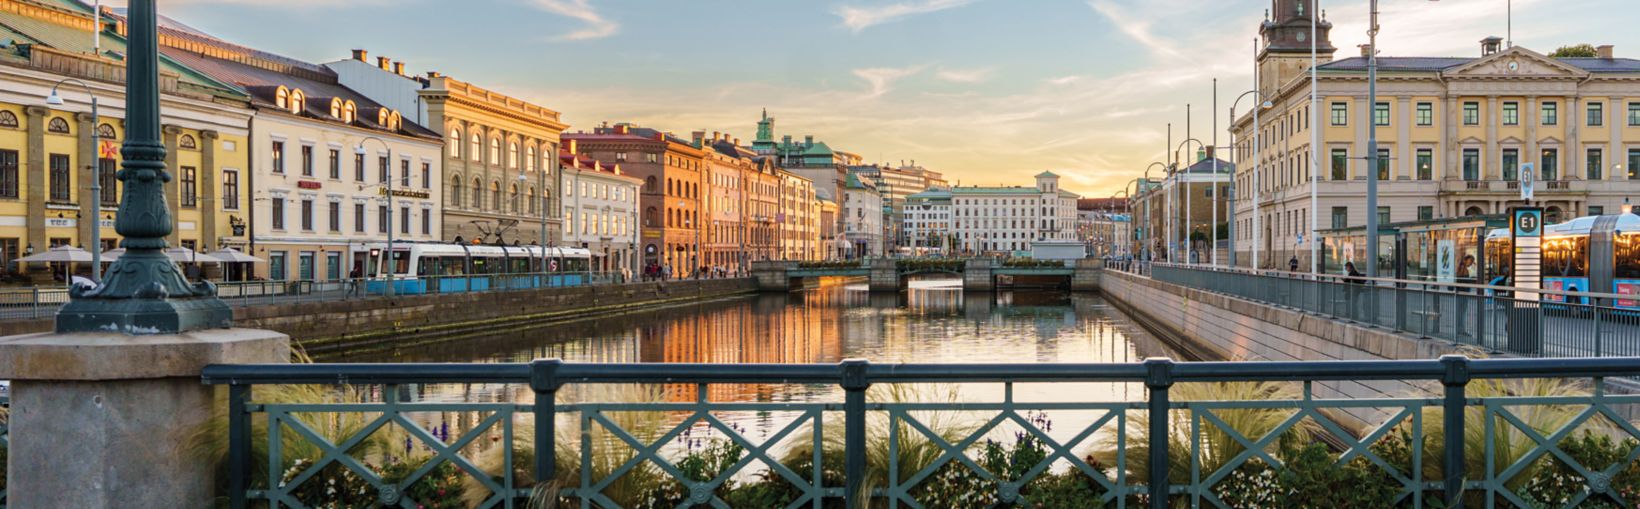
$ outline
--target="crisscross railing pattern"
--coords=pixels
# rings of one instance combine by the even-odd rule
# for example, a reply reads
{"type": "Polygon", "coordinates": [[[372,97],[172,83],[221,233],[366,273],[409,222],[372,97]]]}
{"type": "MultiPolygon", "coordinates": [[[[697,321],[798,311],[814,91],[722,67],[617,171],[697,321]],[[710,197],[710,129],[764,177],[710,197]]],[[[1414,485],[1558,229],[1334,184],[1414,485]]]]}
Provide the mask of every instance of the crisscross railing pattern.
{"type": "MultiPolygon", "coordinates": [[[[0,448],[9,451],[9,419],[0,420],[0,448]]],[[[0,509],[4,509],[7,504],[7,490],[4,485],[0,485],[0,509]]],[[[0,396],[0,408],[5,408],[9,410],[9,396],[0,396]]],[[[9,458],[9,453],[4,457],[9,458]]]]}
{"type": "Polygon", "coordinates": [[[1066,472],[1098,493],[1088,497],[1107,507],[1148,506],[1232,507],[1220,491],[1232,474],[1256,462],[1276,470],[1295,460],[1271,448],[1291,432],[1329,439],[1332,465],[1356,462],[1381,470],[1398,506],[1417,508],[1439,499],[1442,507],[1481,498],[1487,507],[1532,507],[1539,504],[1512,490],[1527,467],[1553,460],[1574,471],[1583,483],[1562,508],[1594,498],[1632,505],[1611,483],[1629,465],[1640,460],[1640,447],[1633,447],[1612,465],[1583,465],[1561,442],[1602,420],[1613,435],[1640,440],[1640,432],[1620,408],[1640,408],[1640,396],[1616,393],[1604,380],[1640,375],[1640,358],[1472,360],[1450,356],[1428,361],[1231,362],[1176,363],[1158,358],[1139,364],[873,364],[855,359],[834,365],[571,364],[545,359],[526,364],[375,364],[210,366],[204,381],[230,385],[229,484],[233,508],[261,499],[273,507],[302,507],[295,493],[327,470],[351,472],[385,506],[416,507],[409,489],[439,468],[454,469],[489,492],[482,507],[520,507],[534,489],[514,471],[557,482],[555,496],[583,507],[618,507],[610,487],[639,468],[651,469],[673,486],[677,507],[731,507],[723,492],[730,483],[754,474],[790,485],[786,507],[821,507],[827,500],[858,508],[873,498],[893,507],[924,507],[918,492],[945,473],[968,484],[960,488],[996,505],[1033,504],[1032,482],[1066,472]],[[440,403],[404,401],[398,387],[415,383],[526,383],[535,400],[515,403],[440,403]],[[1005,389],[999,402],[867,402],[866,390],[875,384],[996,383],[1005,389]],[[1143,385],[1144,401],[1024,402],[1013,397],[1016,383],[1110,382],[1143,385]],[[255,384],[338,384],[381,386],[380,400],[364,403],[256,403],[249,397],[255,384]],[[406,474],[388,479],[371,468],[355,449],[389,425],[403,429],[410,444],[427,450],[428,460],[406,474]],[[560,388],[596,384],[663,384],[696,389],[692,401],[560,401],[560,388]],[[1176,383],[1271,382],[1303,385],[1296,398],[1173,401],[1176,383]],[[812,401],[711,401],[709,386],[725,384],[795,384],[842,389],[842,402],[823,395],[812,401]],[[1551,396],[1512,394],[1472,397],[1466,392],[1472,379],[1577,378],[1595,380],[1589,393],[1551,396]],[[1395,381],[1439,388],[1439,397],[1315,398],[1313,383],[1395,381]],[[737,448],[718,469],[687,470],[675,442],[696,431],[714,434],[737,448]],[[984,441],[1010,430],[1042,452],[999,472],[989,460],[971,456],[984,441]],[[489,436],[514,466],[514,449],[533,453],[532,465],[485,472],[466,452],[489,436]],[[250,489],[252,420],[259,413],[268,431],[266,486],[250,489]],[[1448,437],[1464,437],[1468,426],[1485,426],[1483,451],[1485,472],[1468,471],[1465,440],[1432,440],[1429,429],[1448,437]],[[1528,406],[1576,407],[1579,411],[1552,429],[1533,428],[1518,412],[1528,406]],[[477,421],[457,436],[423,427],[417,416],[436,412],[466,413],[477,421]],[[960,434],[936,428],[927,416],[936,411],[986,416],[960,434]],[[630,412],[665,413],[663,430],[644,434],[624,427],[617,415],[630,412]],[[758,440],[723,416],[727,414],[780,415],[758,440]],[[1273,424],[1256,433],[1236,428],[1231,415],[1249,411],[1282,412],[1273,424]],[[1501,433],[1518,434],[1534,444],[1520,456],[1499,455],[1493,445],[1501,433]],[[915,439],[933,447],[930,461],[902,465],[895,451],[915,439]],[[289,433],[317,450],[295,469],[280,445],[289,433]],[[1095,437],[1115,447],[1114,464],[1100,465],[1080,454],[1095,437]],[[360,425],[345,433],[327,433],[314,424],[340,414],[358,414],[360,425]],[[868,473],[868,443],[887,442],[885,472],[868,473]],[[1086,418],[1054,434],[1040,417],[1045,411],[1086,418]],[[630,454],[612,465],[592,469],[597,448],[622,448],[630,454]],[[1396,461],[1375,448],[1393,437],[1411,449],[1396,461]],[[578,460],[579,479],[558,478],[560,457],[578,460]],[[841,452],[828,448],[826,427],[843,428],[841,452]],[[1231,453],[1211,468],[1203,458],[1215,447],[1231,453]],[[809,455],[807,468],[785,464],[795,450],[809,455]],[[578,434],[558,435],[559,422],[579,423],[578,434]],[[1188,474],[1172,475],[1174,461],[1188,461],[1188,474]],[[1367,424],[1344,422],[1364,414],[1380,418],[1367,424]],[[1220,432],[1227,442],[1209,443],[1207,434],[1220,432]],[[1188,450],[1187,460],[1171,456],[1182,448],[1188,450]]]}

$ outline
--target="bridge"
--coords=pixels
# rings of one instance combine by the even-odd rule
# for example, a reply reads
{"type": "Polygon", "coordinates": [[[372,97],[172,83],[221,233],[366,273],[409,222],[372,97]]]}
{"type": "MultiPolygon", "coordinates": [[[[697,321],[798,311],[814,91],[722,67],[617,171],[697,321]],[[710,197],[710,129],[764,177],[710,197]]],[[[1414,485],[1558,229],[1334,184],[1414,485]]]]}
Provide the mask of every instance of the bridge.
{"type": "Polygon", "coordinates": [[[986,292],[1013,285],[1050,285],[1069,288],[1073,291],[1097,291],[1102,263],[1094,259],[1067,261],[1006,261],[993,258],[876,258],[867,260],[822,262],[768,261],[752,263],[752,275],[757,279],[759,290],[767,292],[784,292],[803,288],[805,280],[824,277],[867,277],[871,292],[896,292],[904,290],[910,277],[927,274],[946,274],[962,276],[964,290],[986,292]]]}

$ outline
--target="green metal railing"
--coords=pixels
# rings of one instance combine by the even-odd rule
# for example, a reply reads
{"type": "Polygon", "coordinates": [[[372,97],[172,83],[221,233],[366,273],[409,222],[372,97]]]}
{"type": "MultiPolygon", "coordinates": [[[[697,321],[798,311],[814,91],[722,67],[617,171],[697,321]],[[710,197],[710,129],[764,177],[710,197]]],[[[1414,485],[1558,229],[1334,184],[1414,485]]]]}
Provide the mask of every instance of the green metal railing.
{"type": "MultiPolygon", "coordinates": [[[[9,462],[9,415],[5,418],[0,418],[0,450],[4,450],[8,453],[2,456],[9,462]]],[[[0,485],[0,509],[4,509],[7,504],[7,490],[4,485],[0,485]]],[[[9,394],[7,395],[0,395],[0,407],[9,410],[9,394]]],[[[4,482],[1,478],[0,482],[4,482]]]]}
{"type": "Polygon", "coordinates": [[[1426,507],[1426,496],[1454,507],[1467,493],[1484,497],[1487,507],[1532,506],[1506,484],[1529,466],[1548,457],[1566,464],[1583,479],[1579,492],[1561,507],[1574,507],[1592,497],[1632,507],[1636,501],[1610,486],[1613,476],[1640,458],[1639,446],[1611,465],[1582,465],[1565,451],[1561,440],[1599,419],[1624,438],[1640,437],[1640,432],[1623,412],[1640,404],[1640,396],[1613,393],[1605,379],[1640,375],[1640,358],[1558,359],[1480,359],[1449,356],[1423,361],[1206,362],[1176,363],[1163,358],[1125,364],[876,364],[854,359],[835,364],[575,364],[552,360],[504,364],[376,364],[214,365],[204,370],[204,383],[229,385],[229,483],[232,508],[263,500],[273,507],[302,507],[292,493],[323,469],[337,464],[365,480],[384,506],[417,507],[404,493],[430,471],[448,464],[480,480],[490,494],[481,507],[519,507],[531,494],[513,471],[483,472],[462,451],[492,432],[509,465],[522,444],[535,453],[528,471],[537,479],[558,479],[558,447],[578,447],[578,478],[564,481],[557,495],[589,507],[617,507],[605,491],[622,476],[646,462],[680,485],[686,499],[679,506],[728,506],[716,490],[761,464],[800,494],[785,507],[822,507],[822,501],[861,508],[868,495],[895,507],[923,507],[913,493],[949,464],[972,473],[973,490],[1005,505],[1033,502],[1023,489],[1059,463],[1079,472],[1101,488],[1101,506],[1229,507],[1214,488],[1241,467],[1255,461],[1279,470],[1283,462],[1267,449],[1306,420],[1314,424],[1312,433],[1337,443],[1338,465],[1360,459],[1382,468],[1393,480],[1398,506],[1426,507]],[[433,458],[407,477],[388,483],[352,452],[370,434],[390,424],[403,428],[413,440],[431,451],[433,458]],[[698,426],[713,430],[744,449],[744,455],[708,480],[686,474],[666,445],[698,426]],[[928,383],[1000,384],[1005,388],[999,400],[976,402],[868,402],[867,389],[875,385],[928,383]],[[989,471],[970,456],[974,447],[1006,426],[1041,443],[1046,454],[1015,477],[989,471]],[[527,385],[534,402],[454,403],[408,401],[399,394],[403,386],[446,383],[527,385]],[[1128,383],[1143,387],[1144,401],[1034,402],[1014,398],[1015,384],[1128,383]],[[1178,383],[1253,381],[1302,384],[1299,396],[1286,399],[1181,401],[1173,397],[1178,383]],[[381,388],[379,400],[351,403],[267,403],[254,400],[252,387],[271,384],[339,385],[381,388]],[[566,387],[609,384],[681,384],[699,391],[693,401],[569,401],[559,392],[566,387]],[[811,402],[711,401],[707,388],[728,384],[797,384],[842,390],[841,401],[822,396],[811,402]],[[1593,379],[1586,393],[1470,395],[1471,381],[1544,378],[1593,379]],[[869,430],[868,419],[884,419],[910,434],[888,433],[887,480],[866,494],[869,430]],[[1439,387],[1437,396],[1351,398],[1338,396],[1341,384],[1396,382],[1439,387]],[[1425,440],[1425,419],[1438,420],[1443,437],[1461,437],[1470,426],[1484,425],[1485,472],[1467,471],[1465,440],[1425,440]],[[633,454],[602,475],[594,474],[590,428],[602,427],[633,454]],[[813,441],[812,473],[806,476],[774,459],[776,444],[806,432],[813,441]],[[416,420],[428,412],[474,412],[483,417],[462,436],[440,436],[416,420]],[[281,476],[289,464],[279,445],[286,428],[317,446],[321,454],[297,474],[281,476]],[[925,417],[931,411],[989,413],[982,425],[950,440],[925,417]],[[794,415],[760,441],[724,420],[724,414],[747,413],[794,415]],[[1232,413],[1260,409],[1292,411],[1265,434],[1245,434],[1227,421],[1232,413]],[[664,412],[674,418],[657,439],[640,437],[611,415],[632,412],[664,412]],[[901,475],[897,442],[914,438],[938,447],[939,457],[909,475],[901,475]],[[823,478],[820,467],[837,453],[820,447],[824,428],[840,423],[844,431],[841,481],[823,478]],[[1097,467],[1084,460],[1075,448],[1099,434],[1116,437],[1115,464],[1097,467]],[[1211,471],[1203,461],[1209,430],[1223,433],[1243,451],[1211,471]],[[327,439],[310,424],[346,413],[371,416],[357,432],[327,439]],[[1033,414],[1052,411],[1086,415],[1069,439],[1057,440],[1033,414]],[[1522,417],[1544,406],[1577,407],[1576,415],[1554,429],[1533,429],[1522,417]],[[252,480],[253,420],[267,426],[267,478],[252,480]],[[1398,431],[1408,434],[1411,465],[1397,465],[1373,448],[1398,431]],[[1498,433],[1523,435],[1531,448],[1506,465],[1495,446],[1498,433]],[[581,425],[578,444],[557,443],[560,415],[581,425]],[[1440,476],[1427,477],[1423,446],[1439,449],[1440,476]],[[1189,477],[1173,477],[1171,465],[1180,450],[1188,450],[1189,477]],[[1144,483],[1135,482],[1133,447],[1144,448],[1144,483]],[[1383,417],[1352,432],[1344,422],[1362,413],[1383,417]],[[1174,443],[1177,429],[1189,429],[1187,443],[1174,443]]]}

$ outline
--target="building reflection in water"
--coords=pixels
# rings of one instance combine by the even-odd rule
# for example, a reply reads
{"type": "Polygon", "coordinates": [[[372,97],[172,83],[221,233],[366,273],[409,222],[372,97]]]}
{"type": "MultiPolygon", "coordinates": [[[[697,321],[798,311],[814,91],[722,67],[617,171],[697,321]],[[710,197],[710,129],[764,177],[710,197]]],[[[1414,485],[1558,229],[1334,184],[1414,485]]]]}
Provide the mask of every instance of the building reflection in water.
{"type": "MultiPolygon", "coordinates": [[[[356,362],[518,362],[555,357],[574,362],[611,363],[834,363],[846,358],[866,358],[873,362],[968,363],[1137,362],[1148,356],[1173,355],[1165,346],[1096,296],[1051,292],[963,294],[960,280],[918,280],[900,294],[871,294],[863,284],[831,286],[788,294],[766,294],[472,337],[388,353],[339,357],[324,360],[356,362]]],[[[1143,397],[1143,389],[1133,384],[1021,384],[1013,391],[1018,401],[1129,401],[1143,397]]],[[[712,401],[768,402],[842,399],[836,386],[738,384],[709,386],[707,397],[712,401]]],[[[417,386],[412,397],[419,400],[529,403],[532,396],[526,387],[490,384],[417,386]]],[[[719,417],[752,430],[752,436],[767,436],[791,418],[765,414],[719,417]]],[[[431,427],[450,426],[454,437],[484,419],[478,414],[424,415],[422,421],[431,427]]],[[[1003,397],[1002,384],[969,385],[957,389],[962,400],[996,401],[1003,397]]],[[[695,385],[678,384],[655,388],[667,402],[691,402],[700,396],[695,385]]],[[[570,387],[560,397],[571,401],[588,392],[570,387]]]]}

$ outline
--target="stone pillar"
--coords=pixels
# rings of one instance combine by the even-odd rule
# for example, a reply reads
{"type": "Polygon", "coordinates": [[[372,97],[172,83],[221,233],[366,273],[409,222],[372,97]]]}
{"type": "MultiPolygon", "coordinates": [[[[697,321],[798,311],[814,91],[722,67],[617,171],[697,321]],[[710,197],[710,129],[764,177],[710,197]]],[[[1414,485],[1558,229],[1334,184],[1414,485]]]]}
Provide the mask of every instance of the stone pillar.
{"type": "MultiPolygon", "coordinates": [[[[178,162],[178,140],[181,130],[176,125],[163,125],[162,130],[163,145],[167,148],[165,159],[165,166],[170,172],[173,178],[164,183],[163,190],[172,221],[180,222],[182,218],[179,214],[180,196],[180,168],[178,162]]],[[[170,233],[166,238],[168,246],[175,247],[180,245],[181,233],[174,223],[170,233]]]]}
{"type": "Polygon", "coordinates": [[[903,289],[903,281],[899,276],[896,260],[885,258],[875,258],[869,262],[869,292],[897,292],[903,289]]]}
{"type": "Polygon", "coordinates": [[[996,287],[993,271],[997,261],[986,258],[984,259],[971,259],[966,261],[963,275],[964,285],[964,291],[992,292],[996,287]]]}
{"type": "Polygon", "coordinates": [[[78,148],[76,157],[79,163],[74,170],[74,179],[76,183],[76,195],[79,208],[79,216],[76,222],[76,244],[88,251],[101,247],[89,245],[92,228],[100,227],[100,203],[93,202],[90,191],[97,172],[94,170],[100,167],[98,144],[101,140],[96,133],[96,127],[89,113],[75,113],[74,117],[78,132],[78,148]]]}
{"type": "Polygon", "coordinates": [[[792,290],[792,278],[788,275],[788,270],[797,268],[798,264],[794,262],[780,261],[758,261],[752,263],[752,275],[757,280],[759,290],[763,292],[788,292],[792,290]]]}
{"type": "Polygon", "coordinates": [[[1482,180],[1488,180],[1501,179],[1501,155],[1498,144],[1498,131],[1501,120],[1501,107],[1498,102],[1498,98],[1495,94],[1487,96],[1486,125],[1487,132],[1485,152],[1482,156],[1480,176],[1482,180]]]}
{"type": "MultiPolygon", "coordinates": [[[[33,246],[37,253],[49,248],[45,223],[46,219],[45,215],[50,183],[47,177],[47,159],[44,146],[44,138],[47,122],[50,116],[50,110],[37,106],[28,106],[24,108],[27,119],[27,154],[25,163],[25,177],[23,181],[26,188],[27,210],[27,237],[24,241],[25,245],[20,247],[33,246]]],[[[44,264],[23,264],[40,267],[44,264]]]]}
{"type": "Polygon", "coordinates": [[[209,507],[214,495],[217,465],[199,460],[192,451],[192,437],[226,401],[200,380],[202,367],[212,363],[288,363],[290,342],[285,334],[251,329],[212,329],[169,335],[134,336],[117,333],[43,333],[0,338],[0,378],[13,380],[7,489],[11,508],[66,507],[95,509],[125,507],[209,507]]]}
{"type": "Polygon", "coordinates": [[[1083,258],[1075,261],[1074,270],[1071,282],[1071,291],[1076,292],[1096,292],[1100,290],[1100,279],[1104,266],[1103,260],[1092,258],[1083,258]]]}
{"type": "Polygon", "coordinates": [[[224,235],[218,231],[218,220],[223,211],[222,191],[218,183],[221,170],[216,161],[217,149],[220,144],[218,132],[213,130],[203,130],[199,132],[198,147],[201,153],[201,160],[197,192],[200,214],[199,230],[200,240],[199,248],[208,251],[223,247],[219,241],[224,235]]]}

